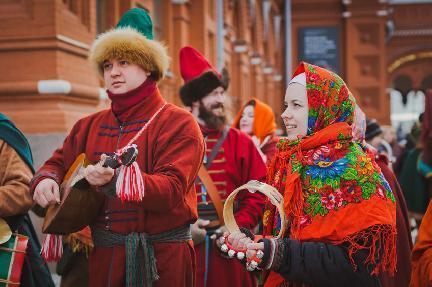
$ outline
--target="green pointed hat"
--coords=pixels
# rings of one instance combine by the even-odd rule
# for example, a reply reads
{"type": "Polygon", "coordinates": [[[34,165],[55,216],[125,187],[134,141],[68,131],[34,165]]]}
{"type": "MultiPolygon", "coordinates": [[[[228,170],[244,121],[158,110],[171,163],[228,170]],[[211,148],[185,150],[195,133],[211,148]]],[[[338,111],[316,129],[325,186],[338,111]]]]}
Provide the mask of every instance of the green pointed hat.
{"type": "Polygon", "coordinates": [[[122,59],[139,65],[146,71],[151,73],[152,77],[157,81],[162,79],[169,66],[169,58],[166,47],[161,43],[153,39],[153,26],[152,21],[148,13],[144,9],[134,8],[126,12],[122,17],[115,28],[99,35],[91,47],[90,51],[89,60],[102,78],[103,74],[102,64],[107,60],[114,59],[122,59]]]}

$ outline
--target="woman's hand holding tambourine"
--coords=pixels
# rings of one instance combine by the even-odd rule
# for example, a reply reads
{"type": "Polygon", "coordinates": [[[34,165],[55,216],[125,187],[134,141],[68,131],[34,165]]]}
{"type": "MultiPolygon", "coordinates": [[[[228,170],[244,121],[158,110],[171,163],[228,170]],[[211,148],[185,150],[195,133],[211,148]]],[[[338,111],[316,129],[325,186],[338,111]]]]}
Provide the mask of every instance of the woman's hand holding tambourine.
{"type": "Polygon", "coordinates": [[[267,184],[254,180],[253,180],[233,191],[228,197],[225,202],[223,215],[228,232],[218,239],[217,245],[218,245],[222,252],[227,253],[228,257],[233,258],[235,257],[240,260],[246,259],[246,267],[248,271],[253,271],[258,268],[264,256],[264,242],[256,242],[260,237],[256,236],[252,238],[241,231],[236,222],[234,217],[233,210],[234,201],[235,197],[240,190],[247,189],[250,193],[259,192],[267,196],[272,203],[277,207],[281,220],[281,228],[277,238],[282,238],[285,230],[285,215],[283,207],[283,197],[275,188],[267,184]]]}

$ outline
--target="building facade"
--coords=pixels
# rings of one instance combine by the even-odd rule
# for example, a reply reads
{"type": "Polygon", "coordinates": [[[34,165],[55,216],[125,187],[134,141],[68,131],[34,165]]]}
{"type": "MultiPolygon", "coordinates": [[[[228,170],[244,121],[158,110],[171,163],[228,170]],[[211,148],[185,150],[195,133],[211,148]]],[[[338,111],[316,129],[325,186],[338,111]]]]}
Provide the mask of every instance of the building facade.
{"type": "Polygon", "coordinates": [[[179,73],[178,52],[183,45],[191,45],[198,49],[219,69],[225,67],[229,72],[231,81],[228,93],[232,101],[232,115],[248,98],[257,97],[274,108],[279,127],[285,89],[289,76],[300,60],[305,60],[334,70],[344,78],[366,114],[384,123],[390,123],[392,103],[391,91],[400,91],[399,97],[406,103],[410,91],[424,90],[432,87],[432,1],[421,0],[182,0],[5,0],[0,2],[0,59],[2,66],[0,73],[0,111],[13,119],[17,125],[29,137],[37,168],[63,140],[68,131],[79,118],[109,106],[102,83],[87,61],[88,50],[96,35],[114,27],[124,12],[133,7],[148,9],[154,21],[155,38],[162,41],[167,45],[172,60],[167,77],[159,84],[163,95],[168,101],[180,105],[178,91],[183,82],[179,73]]]}
{"type": "Polygon", "coordinates": [[[232,101],[232,113],[250,97],[257,97],[271,104],[279,115],[285,86],[282,75],[284,64],[282,13],[283,1],[253,1],[193,0],[189,1],[161,0],[20,0],[20,1],[0,1],[0,60],[3,64],[0,80],[0,110],[13,119],[19,128],[28,136],[33,149],[37,167],[45,160],[56,146],[60,145],[64,137],[78,119],[109,105],[102,83],[87,61],[88,50],[96,35],[114,27],[124,12],[133,7],[140,7],[149,11],[154,21],[155,38],[162,41],[167,45],[171,58],[171,65],[166,77],[160,84],[162,95],[170,102],[180,105],[178,91],[183,82],[179,73],[178,52],[185,45],[192,45],[206,55],[212,63],[220,69],[224,67],[229,71],[231,81],[228,93],[232,101]]]}

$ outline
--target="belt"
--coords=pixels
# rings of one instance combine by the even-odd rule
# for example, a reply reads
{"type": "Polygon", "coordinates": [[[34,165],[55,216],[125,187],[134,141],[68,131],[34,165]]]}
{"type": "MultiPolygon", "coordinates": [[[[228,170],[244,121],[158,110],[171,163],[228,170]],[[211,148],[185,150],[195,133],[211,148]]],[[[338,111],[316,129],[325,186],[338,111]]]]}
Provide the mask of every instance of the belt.
{"type": "Polygon", "coordinates": [[[111,247],[125,245],[126,259],[126,286],[130,287],[135,286],[143,286],[150,287],[154,281],[158,280],[159,276],[157,272],[154,250],[152,243],[156,242],[163,243],[184,242],[192,239],[191,233],[189,225],[153,235],[151,235],[144,233],[138,233],[134,232],[129,234],[121,234],[108,231],[102,228],[92,228],[92,235],[95,247],[111,247]]]}

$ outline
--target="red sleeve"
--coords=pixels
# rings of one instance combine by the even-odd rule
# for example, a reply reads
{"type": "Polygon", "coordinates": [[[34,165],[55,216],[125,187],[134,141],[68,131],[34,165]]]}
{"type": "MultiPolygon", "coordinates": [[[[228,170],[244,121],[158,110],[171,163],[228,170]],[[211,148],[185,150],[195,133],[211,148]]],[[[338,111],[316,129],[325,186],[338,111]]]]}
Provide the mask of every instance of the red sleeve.
{"type": "Polygon", "coordinates": [[[154,157],[156,161],[153,170],[152,174],[143,173],[145,188],[143,202],[144,208],[151,211],[167,211],[177,206],[182,201],[187,201],[192,197],[194,202],[186,203],[196,210],[196,195],[193,191],[193,196],[187,195],[193,185],[204,156],[204,140],[197,124],[192,116],[184,118],[187,120],[182,123],[177,120],[171,122],[176,122],[175,129],[171,126],[165,128],[170,129],[170,132],[157,137],[158,142],[154,157]]]}
{"type": "Polygon", "coordinates": [[[56,150],[55,150],[53,154],[35,174],[30,184],[30,189],[32,193],[39,182],[46,178],[51,178],[57,182],[60,186],[67,171],[79,154],[85,151],[85,144],[87,139],[88,131],[90,125],[86,124],[84,118],[76,123],[69,134],[65,139],[62,146],[56,150]]]}
{"type": "MultiPolygon", "coordinates": [[[[241,186],[251,180],[264,181],[266,176],[266,167],[264,162],[252,140],[247,136],[243,134],[240,134],[237,149],[237,154],[241,156],[238,160],[238,169],[241,176],[241,186]]],[[[262,216],[265,202],[265,196],[260,193],[251,193],[246,190],[242,190],[237,196],[238,202],[238,208],[235,217],[237,222],[240,227],[244,227],[250,229],[256,226],[262,216]]]]}
{"type": "Polygon", "coordinates": [[[275,136],[273,136],[272,139],[270,139],[268,143],[264,145],[261,149],[264,154],[265,154],[267,159],[267,163],[268,165],[273,158],[276,153],[277,150],[276,145],[277,147],[278,138],[275,136]]]}

